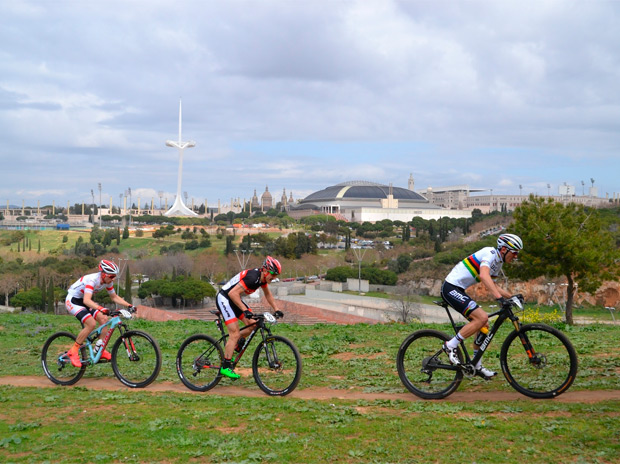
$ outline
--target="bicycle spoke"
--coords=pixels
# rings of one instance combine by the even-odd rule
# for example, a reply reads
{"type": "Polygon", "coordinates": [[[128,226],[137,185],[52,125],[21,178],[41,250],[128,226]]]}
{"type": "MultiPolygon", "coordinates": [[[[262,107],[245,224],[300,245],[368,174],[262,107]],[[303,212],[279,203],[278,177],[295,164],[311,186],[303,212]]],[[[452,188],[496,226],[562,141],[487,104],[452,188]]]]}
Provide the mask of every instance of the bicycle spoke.
{"type": "Polygon", "coordinates": [[[522,327],[520,332],[529,344],[527,352],[520,337],[515,331],[507,338],[502,348],[501,359],[504,374],[511,385],[518,391],[528,396],[536,398],[550,398],[556,396],[566,390],[572,383],[575,377],[577,369],[577,358],[574,349],[566,337],[559,331],[551,327],[540,324],[529,324],[522,327]]]}
{"type": "MultiPolygon", "coordinates": [[[[44,371],[47,377],[53,382],[60,385],[73,385],[82,377],[86,368],[85,367],[77,368],[72,365],[66,353],[75,344],[75,336],[67,332],[62,332],[52,335],[46,342],[42,350],[41,360],[44,371]]],[[[85,354],[86,350],[81,350],[85,354]]]]}
{"type": "Polygon", "coordinates": [[[260,344],[255,351],[253,359],[253,374],[256,382],[261,389],[266,393],[270,395],[286,395],[295,389],[300,379],[302,367],[301,358],[297,349],[288,339],[278,336],[274,336],[267,341],[260,344]]]}
{"type": "Polygon", "coordinates": [[[206,391],[214,387],[219,382],[221,378],[219,373],[223,355],[222,349],[218,343],[210,337],[206,335],[195,335],[186,340],[181,346],[178,352],[176,360],[177,373],[184,384],[189,388],[196,391],[206,391]]]}
{"type": "Polygon", "coordinates": [[[440,332],[432,330],[421,330],[410,335],[402,344],[397,355],[397,367],[401,380],[408,390],[420,397],[427,399],[438,399],[449,395],[457,389],[462,379],[462,372],[449,369],[450,363],[447,356],[441,349],[443,344],[447,337],[440,332]]]}
{"type": "Polygon", "coordinates": [[[161,352],[156,342],[148,334],[138,331],[129,331],[124,334],[118,339],[113,348],[112,355],[112,366],[115,374],[123,384],[133,388],[142,388],[150,384],[158,376],[161,366],[161,352]]]}

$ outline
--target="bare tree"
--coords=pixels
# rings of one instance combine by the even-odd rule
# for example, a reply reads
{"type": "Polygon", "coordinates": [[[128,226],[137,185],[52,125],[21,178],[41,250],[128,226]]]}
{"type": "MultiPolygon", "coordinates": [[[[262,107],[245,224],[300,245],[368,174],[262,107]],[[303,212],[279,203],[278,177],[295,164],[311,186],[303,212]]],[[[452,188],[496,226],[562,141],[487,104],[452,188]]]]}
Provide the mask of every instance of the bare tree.
{"type": "Polygon", "coordinates": [[[397,287],[394,298],[391,303],[391,311],[386,316],[390,319],[399,322],[408,323],[414,320],[420,320],[420,307],[412,287],[407,285],[397,287]]]}
{"type": "Polygon", "coordinates": [[[19,280],[15,276],[8,274],[3,274],[0,278],[0,294],[4,294],[5,305],[8,306],[9,302],[9,294],[16,291],[19,280]]]}

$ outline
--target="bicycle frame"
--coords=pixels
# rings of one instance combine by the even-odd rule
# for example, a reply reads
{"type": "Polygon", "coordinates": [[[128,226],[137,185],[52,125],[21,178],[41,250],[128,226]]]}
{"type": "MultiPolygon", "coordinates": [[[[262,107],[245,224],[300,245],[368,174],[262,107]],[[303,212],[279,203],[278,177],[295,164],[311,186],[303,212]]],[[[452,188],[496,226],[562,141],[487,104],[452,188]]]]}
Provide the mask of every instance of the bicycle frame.
{"type": "MultiPolygon", "coordinates": [[[[475,356],[471,358],[465,344],[465,340],[461,341],[460,344],[466,359],[465,365],[475,365],[483,356],[490,343],[501,326],[507,319],[511,320],[517,332],[519,332],[521,325],[518,318],[513,312],[511,306],[507,306],[487,315],[490,318],[497,316],[497,318],[481,343],[478,351],[475,356]]],[[[442,306],[446,311],[456,335],[463,326],[457,326],[450,312],[450,305],[446,302],[442,300],[434,302],[438,305],[442,306]]],[[[524,341],[525,348],[530,358],[533,357],[532,348],[528,341],[524,341]]],[[[459,370],[464,366],[450,366],[449,370],[459,370]]]]}
{"type": "MultiPolygon", "coordinates": [[[[264,320],[257,319],[255,325],[256,327],[246,339],[241,349],[231,361],[234,369],[255,336],[260,332],[261,336],[264,341],[271,335],[271,330],[267,327],[265,327],[264,320]],[[267,332],[267,336],[265,336],[265,331],[267,332]]],[[[219,330],[222,336],[216,342],[224,347],[229,336],[224,330],[221,314],[217,311],[211,311],[211,313],[217,316],[215,323],[219,330]]],[[[248,326],[241,329],[242,330],[248,326]]]]}
{"type": "Polygon", "coordinates": [[[118,327],[122,335],[124,326],[124,325],[119,315],[113,317],[107,322],[94,330],[88,335],[83,346],[88,348],[89,352],[89,358],[81,361],[84,363],[93,364],[98,363],[104,350],[107,346],[116,327],[118,327]],[[103,340],[103,344],[96,353],[93,347],[95,342],[99,337],[102,331],[105,327],[109,327],[108,332],[103,340]]]}

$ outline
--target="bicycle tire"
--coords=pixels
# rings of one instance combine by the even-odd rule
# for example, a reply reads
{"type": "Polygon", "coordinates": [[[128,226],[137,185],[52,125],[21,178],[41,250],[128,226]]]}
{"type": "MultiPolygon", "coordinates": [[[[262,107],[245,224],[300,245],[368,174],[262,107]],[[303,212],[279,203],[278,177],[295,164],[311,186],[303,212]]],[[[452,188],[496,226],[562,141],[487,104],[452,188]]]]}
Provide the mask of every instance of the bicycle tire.
{"type": "Polygon", "coordinates": [[[187,388],[196,391],[204,392],[209,390],[216,386],[221,380],[220,368],[224,358],[224,353],[220,344],[214,339],[208,335],[202,334],[198,334],[190,337],[184,341],[178,351],[176,359],[176,365],[177,373],[180,379],[187,388]]]}
{"type": "Polygon", "coordinates": [[[567,390],[572,384],[575,379],[578,368],[578,361],[576,351],[567,337],[560,331],[544,324],[525,324],[518,331],[511,332],[503,343],[500,355],[500,362],[503,373],[509,384],[517,391],[529,397],[539,399],[554,398],[567,390]],[[532,359],[527,353],[521,336],[525,336],[533,350],[532,359]]]}
{"type": "MultiPolygon", "coordinates": [[[[463,377],[462,371],[451,366],[448,357],[442,350],[442,344],[452,338],[445,333],[430,329],[424,329],[411,333],[402,343],[397,354],[397,370],[402,383],[410,392],[423,399],[440,399],[449,396],[459,387],[463,377]]],[[[458,349],[458,357],[462,363],[463,358],[460,345],[458,349]]]]}
{"type": "Polygon", "coordinates": [[[120,336],[116,341],[112,349],[111,356],[112,369],[117,378],[125,385],[131,388],[144,388],[153,382],[157,377],[160,371],[162,363],[162,358],[161,351],[156,341],[148,333],[140,331],[127,331],[120,336]]]}
{"type": "MultiPolygon", "coordinates": [[[[42,367],[46,375],[53,383],[66,386],[76,384],[82,377],[86,369],[84,365],[79,368],[74,367],[66,356],[66,352],[72,347],[76,340],[76,336],[68,332],[59,332],[50,336],[43,345],[41,357],[42,367]]],[[[85,359],[85,348],[81,349],[82,359],[85,359]]]]}
{"type": "Polygon", "coordinates": [[[302,373],[302,362],[300,354],[295,345],[285,337],[273,335],[260,342],[254,353],[252,363],[253,375],[256,383],[262,391],[271,396],[285,396],[292,392],[297,386],[300,380],[302,373]]]}

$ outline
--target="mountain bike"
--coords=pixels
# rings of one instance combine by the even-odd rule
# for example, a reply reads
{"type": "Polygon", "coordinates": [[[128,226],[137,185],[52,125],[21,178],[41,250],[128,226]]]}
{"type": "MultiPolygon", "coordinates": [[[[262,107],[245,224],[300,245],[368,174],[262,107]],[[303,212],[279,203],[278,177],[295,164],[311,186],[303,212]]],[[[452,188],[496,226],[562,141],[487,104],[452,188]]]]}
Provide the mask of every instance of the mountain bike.
{"type": "Polygon", "coordinates": [[[73,367],[66,352],[75,344],[76,336],[69,332],[58,332],[49,337],[42,348],[41,363],[46,376],[53,382],[60,385],[73,385],[81,379],[87,367],[99,363],[108,362],[101,359],[101,355],[107,346],[114,331],[118,327],[120,335],[111,349],[111,363],[115,376],[125,385],[132,388],[141,388],[145,387],[154,381],[160,372],[162,361],[161,351],[156,341],[147,333],[135,330],[129,330],[123,319],[128,320],[132,318],[132,312],[123,309],[109,311],[110,320],[91,332],[80,349],[81,367],[73,367]],[[110,327],[101,347],[97,349],[96,342],[104,327],[110,327]]]}
{"type": "MultiPolygon", "coordinates": [[[[274,313],[254,314],[250,317],[256,321],[256,328],[242,344],[232,360],[232,369],[236,367],[252,340],[259,334],[261,338],[252,358],[252,371],[255,382],[262,391],[271,396],[283,396],[292,392],[298,384],[302,373],[302,361],[298,350],[292,342],[284,337],[272,334],[271,328],[283,315],[279,310],[274,313]]],[[[182,382],[191,390],[205,392],[216,386],[221,381],[220,367],[224,359],[224,347],[229,335],[225,332],[221,314],[217,311],[210,312],[217,316],[215,323],[222,336],[217,340],[206,334],[197,334],[190,337],[182,343],[176,358],[177,373],[182,382]]]]}
{"type": "MultiPolygon", "coordinates": [[[[479,334],[476,343],[481,347],[473,359],[467,350],[464,341],[457,347],[460,365],[452,365],[442,348],[444,343],[454,337],[437,330],[429,329],[418,330],[407,337],[400,346],[397,356],[397,368],[401,381],[410,392],[424,399],[443,399],[457,390],[464,376],[470,378],[476,375],[475,365],[482,357],[499,328],[506,320],[510,320],[516,329],[508,334],[501,347],[500,358],[501,369],[511,387],[526,396],[539,399],[556,397],[568,389],[576,377],[578,366],[577,354],[569,339],[560,331],[545,324],[535,323],[522,325],[512,308],[523,311],[522,301],[518,296],[512,296],[499,310],[489,314],[489,318],[498,316],[487,334],[479,334]]],[[[446,310],[455,334],[463,327],[456,325],[450,313],[448,303],[442,300],[433,302],[446,310]]]]}

